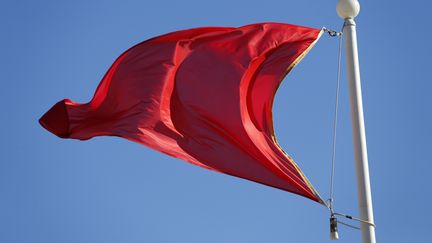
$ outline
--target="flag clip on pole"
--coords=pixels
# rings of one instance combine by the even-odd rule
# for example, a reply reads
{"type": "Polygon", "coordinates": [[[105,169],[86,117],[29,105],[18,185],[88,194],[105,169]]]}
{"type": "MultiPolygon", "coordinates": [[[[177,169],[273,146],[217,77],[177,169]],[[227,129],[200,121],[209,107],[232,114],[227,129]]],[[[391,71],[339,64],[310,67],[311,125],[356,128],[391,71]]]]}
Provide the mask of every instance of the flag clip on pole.
{"type": "Polygon", "coordinates": [[[360,10],[360,3],[356,0],[339,0],[336,10],[339,16],[345,21],[343,31],[345,38],[346,62],[347,63],[350,101],[351,110],[352,128],[354,152],[356,169],[358,196],[358,201],[360,214],[360,218],[365,221],[372,223],[370,224],[361,224],[362,240],[363,243],[375,243],[375,232],[373,214],[372,201],[370,185],[368,162],[365,131],[361,87],[360,74],[358,56],[356,31],[356,27],[354,19],[358,14],[360,10]]]}

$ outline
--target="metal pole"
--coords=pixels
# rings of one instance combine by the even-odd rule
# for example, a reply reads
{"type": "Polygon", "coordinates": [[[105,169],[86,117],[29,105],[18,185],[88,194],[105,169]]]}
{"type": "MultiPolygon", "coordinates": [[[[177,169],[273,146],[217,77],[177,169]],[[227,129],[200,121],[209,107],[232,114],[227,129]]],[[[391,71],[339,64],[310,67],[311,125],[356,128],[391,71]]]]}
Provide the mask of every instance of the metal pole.
{"type": "MultiPolygon", "coordinates": [[[[360,75],[358,56],[356,30],[354,18],[359,14],[360,6],[357,0],[339,0],[337,7],[338,15],[345,20],[343,32],[345,40],[346,58],[348,73],[349,88],[351,112],[353,141],[356,168],[359,210],[360,210],[360,218],[373,224],[374,223],[372,203],[370,184],[368,162],[365,131],[363,111],[362,97],[360,75]]],[[[362,243],[376,243],[374,226],[369,224],[361,223],[362,243]]]]}

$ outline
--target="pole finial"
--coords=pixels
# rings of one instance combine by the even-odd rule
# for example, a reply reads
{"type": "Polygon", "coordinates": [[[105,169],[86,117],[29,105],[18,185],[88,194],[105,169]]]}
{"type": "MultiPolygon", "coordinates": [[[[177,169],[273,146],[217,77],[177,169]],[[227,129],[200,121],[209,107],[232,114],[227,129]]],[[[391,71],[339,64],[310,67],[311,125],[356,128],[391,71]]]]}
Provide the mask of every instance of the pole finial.
{"type": "Polygon", "coordinates": [[[358,1],[359,0],[339,0],[336,9],[338,14],[342,19],[355,18],[358,14],[360,10],[360,5],[358,1]]]}

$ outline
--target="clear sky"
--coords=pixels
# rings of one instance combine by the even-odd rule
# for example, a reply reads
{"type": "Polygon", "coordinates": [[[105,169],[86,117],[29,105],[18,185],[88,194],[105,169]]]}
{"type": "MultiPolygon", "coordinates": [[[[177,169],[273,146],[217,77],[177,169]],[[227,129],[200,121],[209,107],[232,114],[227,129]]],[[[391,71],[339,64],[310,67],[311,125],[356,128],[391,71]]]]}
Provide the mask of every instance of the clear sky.
{"type": "MultiPolygon", "coordinates": [[[[342,23],[335,11],[336,1],[226,1],[142,1],[134,0],[112,1],[4,1],[1,5],[0,72],[2,113],[0,123],[0,243],[113,243],[120,242],[171,243],[184,242],[190,243],[329,242],[328,212],[325,207],[307,199],[273,188],[199,168],[123,139],[111,137],[98,137],[85,142],[61,139],[44,130],[37,122],[40,116],[59,100],[67,98],[80,102],[89,102],[98,83],[115,58],[131,46],[153,36],[181,29],[204,26],[236,26],[265,21],[289,23],[319,28],[324,27],[339,29],[342,23]]],[[[426,0],[412,1],[362,1],[357,23],[364,104],[374,208],[378,242],[430,242],[431,195],[430,182],[432,163],[430,155],[432,128],[430,61],[432,35],[429,29],[431,2],[426,0]]],[[[309,54],[286,78],[278,91],[274,105],[274,118],[276,134],[281,145],[296,161],[323,197],[328,198],[329,191],[332,121],[335,91],[337,39],[323,36],[309,54]]],[[[358,212],[345,65],[343,65],[335,183],[335,206],[337,211],[357,216],[358,212]]],[[[340,225],[340,242],[360,242],[360,232],[340,225]]]]}

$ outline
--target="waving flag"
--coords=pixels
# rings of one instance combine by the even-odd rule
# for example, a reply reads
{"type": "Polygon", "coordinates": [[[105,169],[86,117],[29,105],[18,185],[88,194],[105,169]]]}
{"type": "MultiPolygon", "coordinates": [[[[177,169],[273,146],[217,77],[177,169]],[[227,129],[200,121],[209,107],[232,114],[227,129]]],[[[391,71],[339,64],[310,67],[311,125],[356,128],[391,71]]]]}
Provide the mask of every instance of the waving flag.
{"type": "Polygon", "coordinates": [[[208,169],[246,179],[301,195],[321,203],[321,199],[294,161],[279,147],[274,134],[271,109],[275,93],[280,83],[285,76],[306,54],[320,36],[321,30],[279,23],[264,23],[249,25],[237,28],[217,27],[198,28],[174,32],[147,40],[127,50],[114,62],[101,81],[92,100],[84,105],[65,99],[54,105],[40,120],[41,125],[59,137],[85,140],[97,136],[119,136],[208,169]]]}

